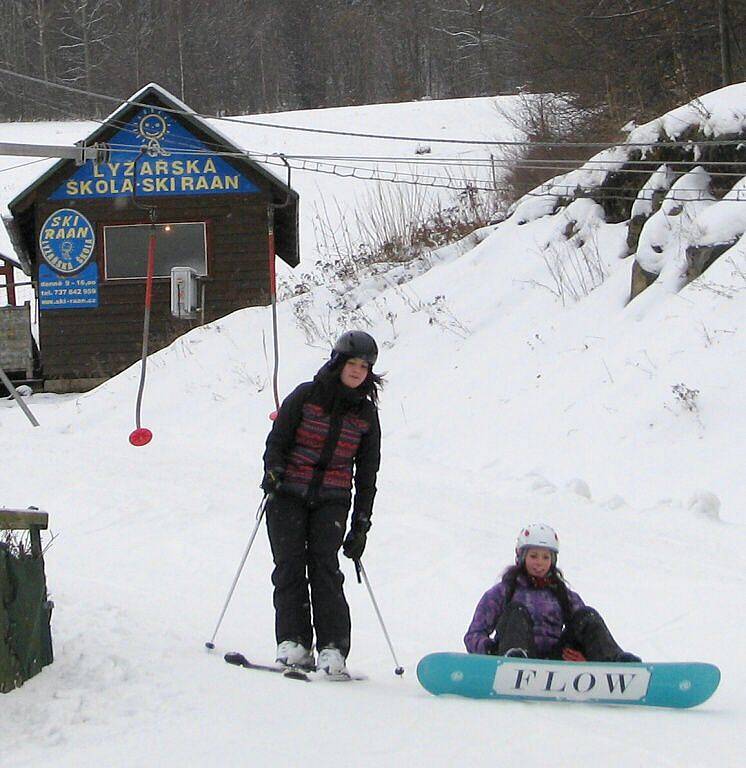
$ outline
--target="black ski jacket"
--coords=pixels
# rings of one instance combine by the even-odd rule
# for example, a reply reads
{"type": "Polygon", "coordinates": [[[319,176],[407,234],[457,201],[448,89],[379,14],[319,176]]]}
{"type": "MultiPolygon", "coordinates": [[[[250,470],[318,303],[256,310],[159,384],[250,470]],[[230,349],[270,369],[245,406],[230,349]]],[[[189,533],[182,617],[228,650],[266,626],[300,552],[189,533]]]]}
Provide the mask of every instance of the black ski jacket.
{"type": "Polygon", "coordinates": [[[380,425],[376,405],[369,399],[335,381],[317,379],[301,384],[283,401],[267,441],[264,456],[264,469],[282,469],[283,477],[279,492],[301,498],[312,504],[333,501],[350,504],[353,481],[355,490],[352,524],[365,530],[369,528],[376,488],[376,478],[380,463],[380,425]]]}

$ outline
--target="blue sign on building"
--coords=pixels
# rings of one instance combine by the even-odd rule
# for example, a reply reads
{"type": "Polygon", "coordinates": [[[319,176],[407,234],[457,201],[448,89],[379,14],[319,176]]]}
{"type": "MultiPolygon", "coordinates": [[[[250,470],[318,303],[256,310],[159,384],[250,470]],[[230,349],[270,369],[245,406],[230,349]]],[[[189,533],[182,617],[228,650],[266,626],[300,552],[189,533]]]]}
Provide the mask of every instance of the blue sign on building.
{"type": "Polygon", "coordinates": [[[43,224],[39,234],[40,251],[43,258],[52,269],[61,274],[72,274],[82,269],[93,256],[95,243],[95,232],[91,224],[84,215],[74,209],[64,208],[53,212],[43,224]]]}
{"type": "Polygon", "coordinates": [[[93,260],[84,269],[77,273],[69,276],[55,272],[45,264],[40,264],[39,273],[39,310],[78,309],[97,308],[99,304],[98,295],[98,264],[93,260]]]}
{"type": "Polygon", "coordinates": [[[95,232],[93,226],[83,214],[73,209],[63,208],[52,213],[43,224],[39,234],[40,251],[44,261],[39,265],[39,310],[93,308],[98,307],[98,265],[93,257],[95,245],[95,232]]]}
{"type": "Polygon", "coordinates": [[[89,160],[52,193],[50,200],[111,198],[135,195],[140,196],[161,196],[239,194],[256,193],[260,188],[189,131],[169,113],[153,107],[140,109],[130,121],[109,139],[110,155],[109,162],[96,164],[89,160]]]}

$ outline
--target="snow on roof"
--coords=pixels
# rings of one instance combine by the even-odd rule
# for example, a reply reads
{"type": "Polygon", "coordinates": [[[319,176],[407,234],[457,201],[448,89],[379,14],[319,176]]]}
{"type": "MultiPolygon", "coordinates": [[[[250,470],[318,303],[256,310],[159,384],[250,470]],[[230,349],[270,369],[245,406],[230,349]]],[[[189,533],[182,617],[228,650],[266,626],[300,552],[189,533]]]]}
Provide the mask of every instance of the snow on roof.
{"type": "MultiPolygon", "coordinates": [[[[201,115],[196,112],[184,102],[169,91],[155,82],[151,82],[140,89],[118,107],[106,118],[105,123],[115,120],[122,112],[138,102],[149,93],[154,93],[166,102],[171,104],[170,108],[182,112],[191,120],[200,123],[203,127],[226,145],[239,151],[245,152],[250,155],[249,147],[242,144],[240,137],[231,138],[215,125],[220,119],[201,115]]],[[[262,169],[280,183],[285,184],[286,180],[285,175],[276,171],[273,167],[251,157],[247,155],[247,159],[259,165],[262,169]]]]}
{"type": "Polygon", "coordinates": [[[20,263],[16,255],[15,257],[13,246],[8,232],[6,228],[4,219],[2,219],[2,224],[0,224],[0,259],[11,262],[20,267],[20,263]]]}
{"type": "Polygon", "coordinates": [[[169,91],[155,82],[151,82],[141,88],[133,94],[126,100],[116,107],[114,111],[104,119],[105,123],[111,121],[123,110],[127,108],[130,104],[139,102],[148,92],[154,92],[162,98],[172,103],[173,108],[195,116],[198,114],[194,110],[169,91]]]}
{"type": "MultiPolygon", "coordinates": [[[[136,105],[143,98],[153,92],[164,101],[171,103],[169,108],[183,113],[192,120],[200,123],[210,132],[227,145],[241,151],[249,152],[248,147],[241,145],[240,139],[230,137],[215,126],[222,118],[210,117],[199,114],[172,93],[155,82],[151,82],[140,89],[114,110],[103,122],[107,123],[116,120],[121,113],[132,105],[136,105]]],[[[269,166],[258,163],[279,181],[284,182],[284,178],[278,174],[269,166]]]]}

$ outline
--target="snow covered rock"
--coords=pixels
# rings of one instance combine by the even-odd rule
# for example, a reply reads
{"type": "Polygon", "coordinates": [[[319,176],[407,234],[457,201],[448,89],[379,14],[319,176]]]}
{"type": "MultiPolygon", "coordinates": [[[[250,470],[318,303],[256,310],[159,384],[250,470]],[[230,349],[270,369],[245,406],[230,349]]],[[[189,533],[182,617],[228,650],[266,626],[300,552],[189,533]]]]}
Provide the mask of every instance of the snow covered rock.
{"type": "Polygon", "coordinates": [[[719,520],[720,500],[717,495],[712,492],[705,490],[696,490],[691,496],[687,502],[687,506],[690,511],[707,516],[715,520],[719,520]]]}

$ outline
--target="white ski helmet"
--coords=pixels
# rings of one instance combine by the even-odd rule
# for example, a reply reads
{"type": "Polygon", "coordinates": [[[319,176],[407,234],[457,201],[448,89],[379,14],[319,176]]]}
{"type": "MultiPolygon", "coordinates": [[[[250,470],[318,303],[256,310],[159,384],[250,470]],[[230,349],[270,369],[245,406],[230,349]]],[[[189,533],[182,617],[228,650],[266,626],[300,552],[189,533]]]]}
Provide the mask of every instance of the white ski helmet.
{"type": "Polygon", "coordinates": [[[559,544],[558,537],[554,529],[547,525],[538,523],[528,525],[521,529],[516,541],[516,564],[522,563],[525,556],[526,549],[533,547],[537,547],[549,549],[553,554],[552,560],[555,565],[559,549],[559,544]]]}

